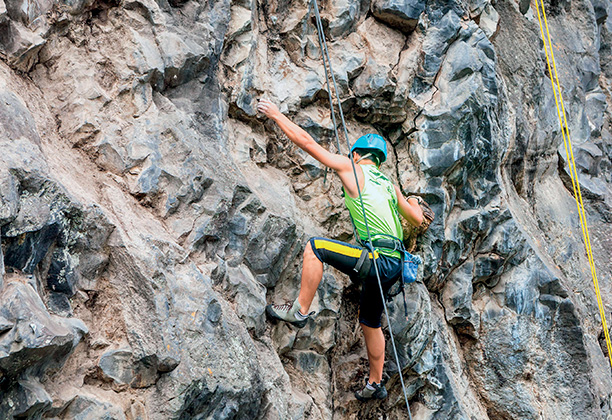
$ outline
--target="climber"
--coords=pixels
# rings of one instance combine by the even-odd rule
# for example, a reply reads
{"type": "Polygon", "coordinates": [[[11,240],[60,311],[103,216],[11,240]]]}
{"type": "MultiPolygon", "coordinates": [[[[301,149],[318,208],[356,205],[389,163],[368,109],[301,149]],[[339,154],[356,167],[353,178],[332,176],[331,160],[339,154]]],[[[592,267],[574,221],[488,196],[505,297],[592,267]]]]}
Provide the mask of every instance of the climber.
{"type": "Polygon", "coordinates": [[[376,259],[384,293],[395,283],[401,274],[401,257],[396,241],[401,241],[403,236],[399,214],[414,226],[419,226],[423,219],[423,213],[419,204],[419,197],[405,198],[401,192],[378,168],[387,158],[387,149],[385,140],[377,134],[367,134],[359,138],[353,145],[349,157],[329,152],[317,143],[308,133],[284,116],[271,101],[263,99],[258,102],[258,110],[277,124],[292,142],[323,164],[336,171],[343,185],[346,205],[354,222],[356,231],[362,241],[367,241],[367,235],[358,190],[350,158],[354,161],[371,235],[373,240],[374,250],[324,238],[312,238],[307,242],[304,253],[300,291],[298,296],[293,302],[277,305],[273,304],[266,306],[267,313],[271,318],[283,320],[301,328],[315,312],[308,312],[323,274],[323,263],[327,263],[358,281],[362,281],[359,310],[359,320],[365,339],[369,363],[369,377],[364,388],[354,394],[361,401],[386,398],[387,394],[385,387],[381,384],[385,351],[385,341],[381,326],[381,319],[384,303],[381,297],[372,258],[376,259]]]}

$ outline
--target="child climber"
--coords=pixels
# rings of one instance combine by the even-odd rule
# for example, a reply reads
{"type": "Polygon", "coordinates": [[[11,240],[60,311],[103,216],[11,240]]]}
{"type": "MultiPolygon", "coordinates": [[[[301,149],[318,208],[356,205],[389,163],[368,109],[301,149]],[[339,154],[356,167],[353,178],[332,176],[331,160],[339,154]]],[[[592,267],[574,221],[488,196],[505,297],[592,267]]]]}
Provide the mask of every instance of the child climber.
{"type": "Polygon", "coordinates": [[[382,287],[385,294],[401,275],[402,266],[400,250],[403,237],[400,215],[414,226],[420,226],[423,219],[423,214],[417,197],[406,199],[401,192],[378,168],[387,158],[387,147],[384,139],[376,134],[367,134],[361,137],[352,145],[349,157],[329,152],[317,143],[308,133],[285,117],[273,102],[263,99],[258,103],[258,110],[277,123],[290,140],[324,165],[336,171],[343,185],[345,201],[360,240],[365,243],[368,239],[365,222],[351,160],[355,163],[356,173],[374,249],[372,253],[366,249],[338,241],[322,238],[311,238],[307,243],[304,252],[301,285],[298,297],[291,303],[267,305],[266,311],[270,317],[288,322],[301,329],[315,312],[308,312],[323,274],[323,263],[329,264],[354,279],[362,282],[359,307],[359,320],[365,339],[369,363],[369,377],[364,388],[354,394],[359,401],[387,398],[387,391],[381,382],[385,355],[385,341],[381,326],[381,318],[384,308],[372,259],[376,260],[382,287]]]}

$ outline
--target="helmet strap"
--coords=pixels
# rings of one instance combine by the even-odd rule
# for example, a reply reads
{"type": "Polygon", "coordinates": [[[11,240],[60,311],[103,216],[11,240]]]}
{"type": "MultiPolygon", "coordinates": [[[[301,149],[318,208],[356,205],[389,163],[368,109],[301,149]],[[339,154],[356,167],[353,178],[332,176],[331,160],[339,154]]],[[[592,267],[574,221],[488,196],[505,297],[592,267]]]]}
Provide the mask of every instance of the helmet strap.
{"type": "MultiPolygon", "coordinates": [[[[357,164],[364,159],[371,158],[369,157],[373,157],[373,154],[371,153],[366,153],[365,155],[360,157],[356,162],[357,164]]],[[[378,164],[377,167],[379,166],[378,164]]]]}
{"type": "Polygon", "coordinates": [[[357,163],[361,162],[360,161],[369,157],[372,156],[372,153],[368,153],[364,155],[359,158],[356,162],[357,163]]]}

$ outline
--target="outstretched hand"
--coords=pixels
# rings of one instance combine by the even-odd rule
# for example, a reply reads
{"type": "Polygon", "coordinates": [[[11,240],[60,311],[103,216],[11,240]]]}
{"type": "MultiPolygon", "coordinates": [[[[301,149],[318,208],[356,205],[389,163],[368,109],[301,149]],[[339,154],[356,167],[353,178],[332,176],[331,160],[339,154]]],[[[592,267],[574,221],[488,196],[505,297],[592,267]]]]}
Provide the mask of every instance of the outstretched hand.
{"type": "Polygon", "coordinates": [[[273,118],[276,115],[280,114],[280,112],[277,106],[269,100],[267,99],[260,99],[257,106],[257,110],[265,115],[269,118],[273,118]]]}

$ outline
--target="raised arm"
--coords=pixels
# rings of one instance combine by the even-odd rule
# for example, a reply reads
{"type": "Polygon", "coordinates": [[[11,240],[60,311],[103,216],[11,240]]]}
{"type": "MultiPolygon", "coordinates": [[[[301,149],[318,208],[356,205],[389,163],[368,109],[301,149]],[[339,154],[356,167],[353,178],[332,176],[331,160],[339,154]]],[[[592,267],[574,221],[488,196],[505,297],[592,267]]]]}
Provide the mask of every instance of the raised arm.
{"type": "Polygon", "coordinates": [[[291,141],[318,161],[330,168],[335,170],[340,174],[352,170],[349,158],[335,153],[331,153],[320,145],[303,129],[291,121],[279,111],[278,107],[269,100],[263,99],[259,101],[257,109],[271,119],[274,120],[291,141]]]}
{"type": "Polygon", "coordinates": [[[423,221],[423,213],[421,208],[416,198],[411,198],[410,200],[406,200],[401,191],[397,185],[394,185],[398,201],[398,209],[402,217],[404,217],[408,222],[417,227],[420,226],[423,221]]]}

